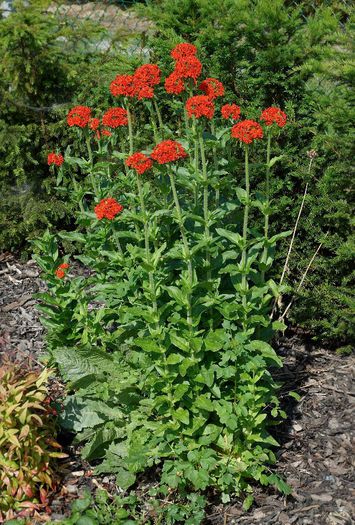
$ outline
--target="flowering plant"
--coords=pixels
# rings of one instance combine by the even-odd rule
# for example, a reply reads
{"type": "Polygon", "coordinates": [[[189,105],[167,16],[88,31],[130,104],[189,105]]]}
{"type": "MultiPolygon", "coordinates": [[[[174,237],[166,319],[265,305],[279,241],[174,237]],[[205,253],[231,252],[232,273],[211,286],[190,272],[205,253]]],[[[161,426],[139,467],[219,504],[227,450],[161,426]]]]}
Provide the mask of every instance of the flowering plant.
{"type": "Polygon", "coordinates": [[[137,473],[155,464],[162,464],[161,485],[183,492],[217,487],[227,502],[230,493],[251,493],[251,479],[276,486],[287,493],[288,488],[266,465],[276,460],[271,448],[278,445],[267,428],[283,415],[276,393],[278,387],[269,371],[283,363],[269,343],[274,330],[285,326],[270,319],[271,303],[280,293],[280,287],[267,276],[273,261],[276,242],[290,232],[269,235],[270,200],[268,194],[270,171],[278,158],[271,158],[272,139],[286,120],[286,115],[275,107],[264,111],[257,120],[241,119],[244,109],[224,97],[223,84],[213,77],[201,81],[202,66],[194,46],[183,42],[171,52],[176,67],[161,84],[161,71],[155,63],[142,66],[132,75],[117,75],[109,89],[123,107],[106,111],[101,123],[112,128],[110,137],[95,139],[90,132],[90,119],[94,111],[82,105],[68,112],[68,125],[80,131],[88,149],[87,160],[66,155],[60,169],[71,175],[78,202],[77,231],[60,233],[61,239],[76,245],[76,259],[85,267],[83,275],[73,276],[63,264],[58,269],[59,255],[50,233],[36,247],[51,246],[50,256],[36,256],[49,280],[49,293],[41,296],[51,344],[51,356],[76,393],[68,397],[62,423],[78,433],[78,440],[86,441],[84,456],[104,460],[97,470],[117,472],[117,483],[125,489],[134,483],[137,473]],[[170,97],[163,111],[178,107],[175,130],[164,124],[158,101],[165,88],[170,97]],[[253,168],[256,162],[264,164],[265,181],[254,196],[253,168]],[[249,217],[262,212],[265,224],[263,232],[254,229],[249,217]],[[145,119],[151,132],[147,135],[134,125],[145,119]],[[58,323],[58,315],[67,322],[66,331],[58,323]],[[262,153],[265,136],[267,145],[266,157],[262,153]],[[79,169],[84,179],[77,179],[79,169]]]}

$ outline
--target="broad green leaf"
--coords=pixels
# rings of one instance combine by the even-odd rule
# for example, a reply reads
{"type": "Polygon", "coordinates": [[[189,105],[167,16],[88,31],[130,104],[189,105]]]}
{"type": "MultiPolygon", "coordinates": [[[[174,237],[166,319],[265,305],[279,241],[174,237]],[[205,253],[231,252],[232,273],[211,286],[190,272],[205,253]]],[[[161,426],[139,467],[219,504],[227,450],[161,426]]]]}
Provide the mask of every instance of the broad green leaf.
{"type": "Polygon", "coordinates": [[[189,412],[181,407],[180,406],[177,410],[173,411],[173,416],[179,421],[187,425],[189,424],[189,412]]]}
{"type": "Polygon", "coordinates": [[[218,351],[222,348],[226,341],[226,335],[224,330],[222,329],[218,329],[216,330],[208,333],[204,341],[206,349],[212,351],[218,351]]]}
{"type": "Polygon", "coordinates": [[[263,341],[255,340],[250,342],[250,343],[246,345],[246,348],[252,350],[256,350],[265,358],[267,358],[271,360],[280,367],[282,367],[283,363],[281,359],[270,345],[263,341]]]}
{"type": "Polygon", "coordinates": [[[231,241],[231,242],[239,247],[242,247],[243,243],[243,239],[241,235],[239,233],[233,232],[230,231],[225,229],[219,228],[217,228],[216,231],[220,236],[225,238],[231,241]]]}
{"type": "Polygon", "coordinates": [[[156,341],[147,337],[148,338],[135,338],[134,343],[145,351],[148,352],[159,353],[163,353],[163,350],[156,341]]]}
{"type": "Polygon", "coordinates": [[[116,480],[118,486],[124,490],[126,490],[135,483],[136,479],[136,475],[133,473],[129,471],[122,468],[121,467],[117,473],[116,480]]]}
{"type": "Polygon", "coordinates": [[[179,363],[184,359],[183,356],[179,355],[180,354],[173,353],[168,356],[166,362],[169,365],[173,365],[179,363]]]}

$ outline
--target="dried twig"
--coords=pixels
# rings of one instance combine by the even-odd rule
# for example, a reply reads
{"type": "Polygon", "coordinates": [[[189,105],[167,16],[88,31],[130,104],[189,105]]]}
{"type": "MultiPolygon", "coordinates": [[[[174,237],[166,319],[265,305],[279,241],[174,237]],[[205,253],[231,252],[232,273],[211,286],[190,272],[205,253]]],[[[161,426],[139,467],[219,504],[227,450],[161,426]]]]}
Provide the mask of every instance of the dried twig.
{"type": "MultiPolygon", "coordinates": [[[[298,293],[302,286],[310,268],[313,263],[315,258],[320,250],[322,246],[324,241],[322,241],[313,255],[305,271],[302,276],[301,280],[296,290],[296,293],[298,293]]],[[[281,316],[280,315],[279,320],[283,320],[291,307],[295,299],[295,297],[293,297],[281,316]]],[[[327,232],[325,236],[326,237],[327,236],[329,232],[327,232]]]]}

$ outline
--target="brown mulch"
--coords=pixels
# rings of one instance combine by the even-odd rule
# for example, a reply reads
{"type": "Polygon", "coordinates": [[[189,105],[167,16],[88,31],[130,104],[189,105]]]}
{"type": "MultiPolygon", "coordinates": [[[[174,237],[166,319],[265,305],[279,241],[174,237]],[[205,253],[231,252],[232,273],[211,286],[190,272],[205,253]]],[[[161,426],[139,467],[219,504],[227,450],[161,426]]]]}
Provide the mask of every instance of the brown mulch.
{"type": "MultiPolygon", "coordinates": [[[[281,444],[278,454],[278,462],[275,471],[287,481],[294,491],[287,499],[270,488],[255,487],[255,504],[249,512],[243,512],[239,499],[226,506],[212,505],[208,508],[206,525],[279,525],[350,525],[355,522],[354,447],[354,392],[353,388],[354,356],[337,356],[334,351],[316,347],[299,334],[292,334],[280,340],[278,352],[285,358],[285,365],[277,378],[284,384],[281,394],[289,420],[275,430],[275,437],[281,444]],[[302,397],[298,403],[287,395],[288,390],[296,390],[302,397]]],[[[39,356],[44,349],[43,332],[32,294],[44,288],[38,269],[32,262],[22,263],[9,254],[0,254],[0,358],[8,353],[39,367],[39,356]]],[[[58,518],[68,510],[68,503],[77,498],[85,486],[93,491],[96,487],[112,488],[111,477],[94,477],[90,471],[90,466],[82,462],[73,447],[67,446],[71,458],[63,463],[63,486],[52,502],[53,517],[58,518]]]]}

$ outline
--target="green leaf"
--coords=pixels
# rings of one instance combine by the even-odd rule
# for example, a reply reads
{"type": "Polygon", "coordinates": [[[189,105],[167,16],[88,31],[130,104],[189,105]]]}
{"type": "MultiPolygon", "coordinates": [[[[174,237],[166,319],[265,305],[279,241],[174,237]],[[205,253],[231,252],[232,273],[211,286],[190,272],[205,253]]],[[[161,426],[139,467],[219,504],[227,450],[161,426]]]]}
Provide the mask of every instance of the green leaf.
{"type": "Polygon", "coordinates": [[[299,394],[293,391],[290,391],[289,394],[289,396],[293,397],[295,400],[300,401],[301,397],[299,394]]]}
{"type": "Polygon", "coordinates": [[[180,354],[172,353],[174,354],[170,354],[167,359],[166,362],[168,365],[173,365],[179,363],[184,359],[183,356],[179,355],[180,354]]]}
{"type": "Polygon", "coordinates": [[[263,357],[271,360],[277,365],[282,368],[283,364],[283,363],[281,359],[276,353],[272,347],[267,343],[263,341],[255,340],[246,345],[246,348],[252,350],[257,350],[263,357]]]}
{"type": "Polygon", "coordinates": [[[159,353],[163,353],[163,350],[155,340],[148,338],[135,338],[134,343],[145,351],[148,352],[159,353]]]}
{"type": "Polygon", "coordinates": [[[86,238],[83,234],[73,231],[75,232],[59,232],[58,235],[61,238],[65,240],[75,242],[73,241],[85,243],[86,242],[86,238]]]}
{"type": "Polygon", "coordinates": [[[226,335],[224,330],[222,329],[218,329],[216,330],[208,333],[208,334],[204,340],[205,346],[207,350],[214,351],[218,351],[222,348],[226,341],[226,335]]]}
{"type": "Polygon", "coordinates": [[[242,248],[243,244],[243,240],[242,236],[238,233],[229,231],[229,230],[224,229],[220,228],[217,228],[216,231],[220,236],[225,238],[229,240],[240,248],[242,248]]]}
{"type": "Polygon", "coordinates": [[[72,349],[60,347],[52,351],[52,355],[55,361],[58,365],[63,378],[67,381],[76,381],[83,377],[93,374],[101,374],[105,371],[111,371],[113,359],[110,355],[95,348],[90,348],[89,350],[79,349],[72,349]]]}
{"type": "Polygon", "coordinates": [[[238,187],[236,189],[236,193],[239,200],[242,204],[246,204],[247,200],[247,192],[244,188],[238,187]]]}
{"type": "Polygon", "coordinates": [[[195,365],[195,360],[194,360],[191,358],[185,358],[179,366],[179,372],[182,377],[183,377],[186,375],[188,368],[189,368],[195,365]]]}
{"type": "Polygon", "coordinates": [[[284,155],[280,155],[280,156],[273,157],[270,161],[268,165],[268,166],[270,169],[273,165],[284,157],[284,155]]]}
{"type": "Polygon", "coordinates": [[[243,503],[242,508],[243,506],[243,510],[248,511],[252,505],[254,501],[254,499],[252,495],[248,495],[244,500],[243,503]]]}
{"type": "Polygon", "coordinates": [[[195,399],[194,404],[195,407],[208,411],[214,411],[214,405],[212,401],[205,395],[200,395],[195,399]]]}
{"type": "Polygon", "coordinates": [[[279,477],[275,474],[272,474],[268,476],[268,480],[270,484],[274,485],[279,491],[286,495],[288,495],[292,493],[292,488],[287,484],[279,477]]]}
{"type": "Polygon", "coordinates": [[[120,468],[118,472],[117,471],[116,481],[119,487],[123,489],[124,490],[126,490],[135,483],[136,479],[136,475],[133,473],[125,469],[121,468],[120,468]]]}
{"type": "Polygon", "coordinates": [[[173,416],[179,421],[187,425],[189,424],[189,412],[181,407],[180,407],[175,411],[173,411],[173,416]]]}

